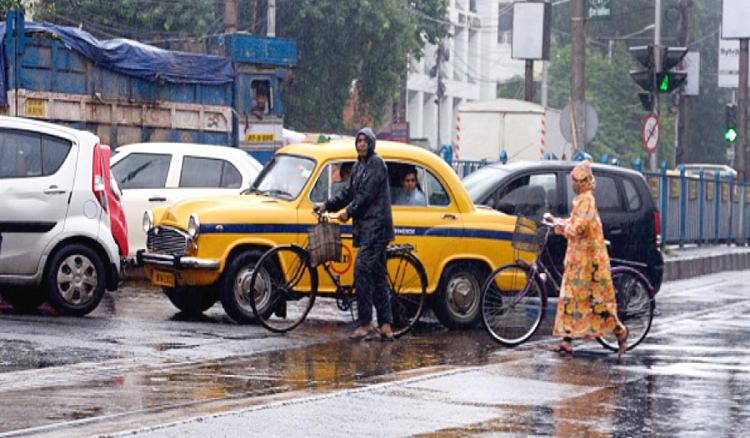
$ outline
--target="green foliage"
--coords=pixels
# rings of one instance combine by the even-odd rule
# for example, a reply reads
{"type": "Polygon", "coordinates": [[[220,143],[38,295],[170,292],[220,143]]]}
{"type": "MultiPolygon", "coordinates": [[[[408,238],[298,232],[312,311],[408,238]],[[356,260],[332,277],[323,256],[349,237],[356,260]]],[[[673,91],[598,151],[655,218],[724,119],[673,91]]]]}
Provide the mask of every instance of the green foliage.
{"type": "Polygon", "coordinates": [[[444,17],[446,0],[421,0],[408,3],[402,0],[354,0],[343,2],[336,0],[278,0],[278,33],[297,39],[299,58],[293,87],[286,93],[287,123],[298,130],[343,131],[342,110],[349,100],[354,81],[358,82],[359,112],[371,116],[377,124],[381,110],[398,91],[406,74],[408,55],[420,57],[422,53],[422,35],[433,42],[445,32],[432,17],[444,17]]]}
{"type": "Polygon", "coordinates": [[[3,18],[4,21],[6,12],[10,9],[18,8],[21,7],[21,1],[19,0],[0,0],[0,11],[3,15],[2,20],[3,18]]]}

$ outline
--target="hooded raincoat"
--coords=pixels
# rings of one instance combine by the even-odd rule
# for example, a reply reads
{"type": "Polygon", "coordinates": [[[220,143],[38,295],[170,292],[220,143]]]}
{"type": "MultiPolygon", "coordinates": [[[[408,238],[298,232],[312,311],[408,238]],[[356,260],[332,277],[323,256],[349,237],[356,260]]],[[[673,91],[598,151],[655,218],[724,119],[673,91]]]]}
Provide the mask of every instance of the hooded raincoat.
{"type": "Polygon", "coordinates": [[[618,319],[615,292],[610,272],[610,262],[605,243],[601,221],[595,203],[594,192],[596,184],[590,165],[590,161],[584,161],[573,169],[571,173],[572,178],[578,181],[582,189],[574,199],[570,218],[564,220],[564,234],[568,243],[564,264],[564,272],[553,332],[553,335],[572,338],[594,338],[619,331],[623,327],[618,319]]]}

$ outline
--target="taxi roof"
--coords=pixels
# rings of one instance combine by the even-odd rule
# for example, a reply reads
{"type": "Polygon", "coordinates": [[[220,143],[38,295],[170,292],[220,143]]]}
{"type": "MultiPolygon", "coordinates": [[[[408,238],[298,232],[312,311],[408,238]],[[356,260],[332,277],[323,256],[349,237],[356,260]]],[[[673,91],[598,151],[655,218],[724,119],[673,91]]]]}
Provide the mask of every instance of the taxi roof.
{"type": "MultiPolygon", "coordinates": [[[[438,174],[437,176],[447,184],[447,188],[453,196],[460,211],[464,212],[473,210],[474,206],[468,193],[453,169],[436,154],[424,148],[403,143],[383,140],[377,140],[375,151],[383,158],[387,160],[408,160],[425,165],[438,174]]],[[[354,143],[354,138],[346,138],[317,143],[304,142],[286,146],[278,150],[275,154],[290,154],[310,157],[315,159],[319,165],[328,161],[344,159],[356,159],[357,155],[354,143]]]]}

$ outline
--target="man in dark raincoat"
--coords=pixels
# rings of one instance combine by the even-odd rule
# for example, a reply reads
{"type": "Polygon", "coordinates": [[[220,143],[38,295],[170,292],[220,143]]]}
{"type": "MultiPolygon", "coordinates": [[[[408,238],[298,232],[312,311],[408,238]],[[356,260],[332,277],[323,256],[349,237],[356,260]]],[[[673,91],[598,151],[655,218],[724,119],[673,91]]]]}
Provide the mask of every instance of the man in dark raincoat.
{"type": "Polygon", "coordinates": [[[385,161],[375,152],[376,136],[370,128],[364,128],[356,134],[355,143],[358,159],[354,166],[347,186],[336,195],[321,204],[316,204],[315,210],[319,212],[344,210],[338,215],[338,219],[343,223],[353,218],[353,245],[358,248],[354,272],[354,286],[356,291],[359,327],[349,336],[356,340],[379,337],[384,340],[393,340],[393,333],[391,325],[393,321],[390,300],[387,290],[386,255],[386,246],[394,237],[388,171],[385,161]],[[375,305],[380,331],[372,327],[372,309],[375,305]]]}

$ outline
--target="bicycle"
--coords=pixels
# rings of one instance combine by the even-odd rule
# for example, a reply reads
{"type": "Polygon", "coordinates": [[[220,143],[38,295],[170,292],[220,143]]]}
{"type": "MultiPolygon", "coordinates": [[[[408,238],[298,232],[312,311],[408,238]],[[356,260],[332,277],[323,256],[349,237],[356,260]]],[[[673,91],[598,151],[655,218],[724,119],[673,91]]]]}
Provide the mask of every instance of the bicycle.
{"type": "MultiPolygon", "coordinates": [[[[297,327],[305,320],[312,308],[318,293],[318,269],[312,265],[311,255],[305,247],[294,244],[277,245],[266,252],[258,259],[251,276],[248,290],[252,291],[253,298],[249,300],[256,320],[268,330],[279,333],[287,332],[297,327]]],[[[408,332],[419,319],[425,306],[426,298],[427,279],[423,265],[414,253],[415,248],[412,244],[388,245],[386,250],[387,276],[387,284],[394,321],[392,325],[394,336],[399,337],[408,332]]],[[[353,318],[356,318],[356,297],[353,285],[342,284],[339,274],[333,272],[330,260],[319,265],[327,275],[335,287],[334,296],[339,310],[351,312],[353,318]]],[[[329,221],[334,218],[325,213],[319,214],[315,213],[319,224],[329,221]]]]}
{"type": "MultiPolygon", "coordinates": [[[[534,335],[545,316],[548,298],[548,284],[559,295],[563,275],[555,266],[547,246],[550,231],[553,226],[552,216],[546,213],[539,227],[532,219],[518,217],[512,238],[511,245],[515,252],[515,263],[499,267],[490,275],[484,284],[481,299],[483,323],[489,334],[502,345],[509,347],[520,345],[534,335]],[[519,257],[519,252],[535,253],[536,257],[530,263],[519,257]]],[[[639,266],[639,263],[612,258],[610,263],[619,263],[610,269],[615,289],[619,320],[629,328],[627,351],[631,350],[641,343],[650,330],[655,307],[654,297],[656,292],[646,277],[631,265],[639,266]]],[[[614,333],[596,339],[604,347],[613,351],[618,351],[618,342],[614,333]]]]}

